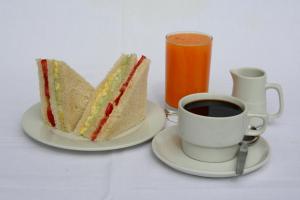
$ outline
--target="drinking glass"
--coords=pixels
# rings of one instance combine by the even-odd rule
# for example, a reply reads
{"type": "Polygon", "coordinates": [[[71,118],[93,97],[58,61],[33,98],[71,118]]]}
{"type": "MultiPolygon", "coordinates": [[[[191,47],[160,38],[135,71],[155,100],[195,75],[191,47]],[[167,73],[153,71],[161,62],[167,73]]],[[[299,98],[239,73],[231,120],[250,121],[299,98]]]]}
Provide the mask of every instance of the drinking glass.
{"type": "Polygon", "coordinates": [[[166,106],[167,110],[177,110],[179,100],[184,96],[194,93],[199,93],[208,92],[210,68],[211,53],[212,45],[212,36],[205,34],[197,32],[174,32],[176,33],[171,33],[166,36],[166,54],[165,77],[165,98],[166,106]]]}

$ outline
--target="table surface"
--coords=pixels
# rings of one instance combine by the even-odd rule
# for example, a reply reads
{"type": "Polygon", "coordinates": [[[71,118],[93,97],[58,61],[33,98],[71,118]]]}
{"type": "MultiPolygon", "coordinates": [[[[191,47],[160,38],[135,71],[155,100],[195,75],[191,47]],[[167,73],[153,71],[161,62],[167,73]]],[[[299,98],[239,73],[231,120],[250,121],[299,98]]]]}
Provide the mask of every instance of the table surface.
{"type": "MultiPolygon", "coordinates": [[[[300,5],[299,1],[214,1],[203,0],[186,1],[174,0],[160,1],[116,0],[56,1],[52,0],[38,1],[31,0],[25,1],[5,0],[0,2],[0,81],[1,96],[0,157],[0,199],[91,199],[221,199],[298,199],[300,194],[300,135],[297,127],[300,123],[299,108],[300,97],[298,88],[300,84],[300,5]],[[146,143],[132,148],[117,151],[88,153],[67,151],[48,147],[33,141],[23,133],[20,122],[23,112],[39,100],[38,83],[35,59],[41,57],[57,58],[65,61],[80,73],[95,86],[105,75],[119,55],[124,52],[134,52],[147,55],[152,61],[149,77],[148,98],[164,107],[164,60],[165,36],[168,32],[191,30],[209,33],[214,36],[210,83],[210,92],[225,94],[231,94],[232,81],[228,70],[234,67],[253,66],[262,68],[268,73],[268,81],[280,83],[283,87],[285,99],[285,110],[283,116],[271,123],[263,137],[268,141],[271,147],[271,158],[268,164],[258,171],[240,178],[212,179],[186,175],[171,169],[160,162],[152,153],[150,143],[146,143]]],[[[278,104],[275,93],[268,94],[268,110],[275,111],[278,104]]]]}

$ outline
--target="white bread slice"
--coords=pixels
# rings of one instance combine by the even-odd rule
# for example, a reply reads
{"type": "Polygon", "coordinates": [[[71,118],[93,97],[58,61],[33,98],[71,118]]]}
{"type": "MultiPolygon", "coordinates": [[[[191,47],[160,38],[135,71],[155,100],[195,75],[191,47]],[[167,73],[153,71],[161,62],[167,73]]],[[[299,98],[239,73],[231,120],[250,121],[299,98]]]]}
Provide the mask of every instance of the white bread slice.
{"type": "Polygon", "coordinates": [[[124,77],[125,80],[136,62],[137,58],[135,54],[130,55],[121,55],[119,59],[115,63],[113,67],[109,72],[106,77],[98,86],[96,90],[92,96],[85,110],[74,131],[76,134],[81,135],[85,137],[90,137],[90,132],[93,132],[97,127],[100,121],[104,115],[106,107],[108,102],[112,101],[119,93],[119,89],[121,84],[122,84],[123,80],[117,85],[116,90],[110,90],[110,88],[107,88],[106,85],[110,80],[121,68],[126,70],[124,77]],[[109,96],[106,96],[103,106],[100,107],[96,114],[92,114],[95,112],[95,107],[103,98],[99,98],[99,94],[103,94],[104,90],[108,90],[109,96]]]}
{"type": "Polygon", "coordinates": [[[147,78],[149,69],[150,59],[145,59],[140,65],[137,69],[134,75],[130,81],[128,86],[118,105],[113,107],[114,109],[110,116],[98,135],[97,140],[109,140],[112,138],[117,136],[126,130],[135,126],[144,120],[146,114],[147,104],[147,78]]]}
{"type": "MultiPolygon", "coordinates": [[[[95,89],[82,77],[65,63],[61,61],[47,59],[48,73],[48,77],[50,97],[50,103],[52,111],[55,121],[55,128],[67,132],[73,131],[75,127],[82,115],[88,103],[91,96],[95,89]],[[57,71],[59,75],[55,76],[55,68],[57,71]],[[59,85],[59,89],[54,89],[58,87],[59,85]]],[[[41,73],[41,61],[39,58],[37,61],[39,68],[40,85],[42,108],[42,112],[45,120],[48,125],[49,123],[47,117],[45,105],[47,105],[46,98],[44,92],[44,79],[41,80],[42,75],[41,73]]]]}
{"type": "Polygon", "coordinates": [[[47,103],[47,99],[45,95],[45,82],[42,69],[41,63],[41,59],[37,59],[38,68],[39,86],[40,93],[41,111],[42,117],[44,121],[47,125],[51,127],[52,126],[48,120],[47,113],[47,108],[48,104],[47,103]]]}

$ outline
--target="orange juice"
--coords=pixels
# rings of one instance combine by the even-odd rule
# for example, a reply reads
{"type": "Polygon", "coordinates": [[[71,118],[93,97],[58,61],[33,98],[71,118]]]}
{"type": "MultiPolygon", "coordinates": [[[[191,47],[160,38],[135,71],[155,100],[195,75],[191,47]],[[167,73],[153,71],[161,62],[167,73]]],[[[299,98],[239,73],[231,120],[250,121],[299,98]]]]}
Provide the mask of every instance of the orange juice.
{"type": "Polygon", "coordinates": [[[182,97],[192,93],[207,92],[209,83],[210,62],[211,54],[212,41],[212,37],[204,34],[196,33],[178,33],[170,34],[166,36],[166,67],[165,98],[167,105],[174,108],[178,107],[178,102],[180,99],[182,97]]]}

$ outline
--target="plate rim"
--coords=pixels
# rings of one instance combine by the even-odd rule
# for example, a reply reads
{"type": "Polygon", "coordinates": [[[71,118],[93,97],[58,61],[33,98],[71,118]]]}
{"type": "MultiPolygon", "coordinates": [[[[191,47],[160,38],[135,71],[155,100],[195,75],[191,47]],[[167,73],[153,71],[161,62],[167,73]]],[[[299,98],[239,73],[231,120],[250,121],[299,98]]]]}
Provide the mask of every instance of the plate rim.
{"type": "MultiPolygon", "coordinates": [[[[33,109],[41,103],[39,102],[32,105],[23,113],[21,123],[22,129],[25,135],[36,141],[48,146],[61,149],[67,150],[78,151],[93,152],[110,151],[122,149],[138,145],[146,142],[151,139],[158,133],[162,130],[164,129],[166,122],[166,118],[163,110],[158,104],[153,102],[149,100],[147,100],[147,105],[151,105],[154,106],[157,111],[156,115],[160,117],[163,119],[161,123],[158,127],[157,130],[152,133],[147,134],[142,138],[138,140],[121,144],[117,144],[112,146],[108,146],[88,147],[83,147],[66,145],[58,144],[54,142],[50,142],[41,138],[42,137],[35,137],[34,134],[29,133],[28,129],[26,127],[25,122],[27,114],[33,109]]],[[[141,129],[142,129],[142,123],[146,123],[146,119],[136,126],[141,126],[134,131],[137,131],[141,129]]],[[[45,128],[50,129],[50,127],[48,127],[44,124],[45,128]]],[[[136,127],[132,127],[133,129],[136,127]]],[[[147,119],[147,114],[146,117],[147,119]]],[[[52,133],[55,134],[57,133],[52,133]]]]}
{"type": "MultiPolygon", "coordinates": [[[[177,125],[173,125],[173,126],[168,127],[156,134],[157,135],[153,138],[151,146],[152,146],[152,150],[157,158],[166,165],[171,168],[180,172],[182,172],[186,174],[197,176],[211,178],[225,178],[234,177],[238,176],[233,172],[235,171],[221,171],[217,172],[213,171],[209,171],[205,170],[199,171],[192,169],[188,169],[185,167],[183,167],[172,161],[168,159],[163,157],[158,151],[158,147],[157,141],[159,137],[163,134],[168,134],[167,132],[171,129],[175,129],[177,125]]],[[[263,138],[261,136],[261,138],[265,143],[268,149],[267,154],[264,159],[253,166],[250,167],[245,169],[243,175],[245,175],[255,171],[263,166],[269,161],[270,157],[271,149],[270,151],[270,146],[267,141],[263,138]]]]}

